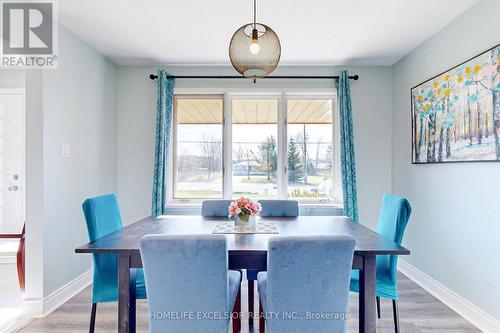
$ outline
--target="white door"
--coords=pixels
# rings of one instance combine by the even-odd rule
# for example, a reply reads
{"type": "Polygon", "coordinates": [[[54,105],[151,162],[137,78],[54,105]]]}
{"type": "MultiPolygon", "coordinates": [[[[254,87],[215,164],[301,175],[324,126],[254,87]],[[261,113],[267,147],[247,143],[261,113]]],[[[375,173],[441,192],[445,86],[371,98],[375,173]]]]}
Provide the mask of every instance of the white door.
{"type": "Polygon", "coordinates": [[[0,89],[0,234],[11,233],[21,233],[24,222],[24,198],[25,200],[24,171],[25,135],[25,124],[24,91],[20,90],[4,90],[0,89]]]}

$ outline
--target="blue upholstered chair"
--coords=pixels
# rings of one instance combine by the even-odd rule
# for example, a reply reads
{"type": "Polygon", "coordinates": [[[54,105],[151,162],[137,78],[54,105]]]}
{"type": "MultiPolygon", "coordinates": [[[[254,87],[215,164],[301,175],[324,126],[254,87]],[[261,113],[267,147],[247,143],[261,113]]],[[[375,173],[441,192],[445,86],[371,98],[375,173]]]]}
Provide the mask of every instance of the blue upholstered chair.
{"type": "MultiPolygon", "coordinates": [[[[91,242],[103,237],[120,229],[123,227],[121,217],[119,205],[115,194],[109,194],[85,200],[82,206],[86,221],[89,237],[91,242]]],[[[92,290],[92,306],[89,332],[93,333],[95,327],[96,307],[98,302],[109,302],[118,300],[118,257],[114,254],[93,254],[94,270],[92,290]]],[[[136,271],[136,297],[142,299],[146,299],[146,292],[142,268],[136,271]]]]}
{"type": "MultiPolygon", "coordinates": [[[[259,216],[266,217],[297,217],[299,214],[299,210],[298,201],[294,200],[259,200],[258,202],[262,205],[262,210],[259,216]]],[[[254,307],[254,282],[257,278],[258,270],[250,269],[247,270],[248,292],[248,306],[250,315],[249,318],[249,325],[253,327],[254,307]]]]}
{"type": "MultiPolygon", "coordinates": [[[[215,217],[217,218],[221,217],[228,218],[228,208],[232,200],[218,199],[220,200],[206,200],[202,201],[201,214],[204,217],[215,217]]],[[[241,289],[238,293],[236,303],[239,304],[241,303],[241,289]]],[[[241,323],[241,320],[238,317],[237,322],[238,327],[241,323]]],[[[240,272],[241,274],[241,270],[237,270],[240,272]]]]}
{"type": "Polygon", "coordinates": [[[262,211],[260,215],[264,217],[297,217],[299,214],[299,209],[298,202],[294,200],[258,200],[262,207],[262,211]]]}
{"type": "Polygon", "coordinates": [[[344,332],[346,328],[346,321],[339,318],[332,318],[328,320],[308,317],[307,313],[347,314],[348,305],[349,283],[355,245],[355,240],[347,236],[313,236],[309,237],[298,236],[294,237],[274,237],[270,239],[268,245],[267,272],[259,272],[257,280],[260,299],[260,318],[264,318],[264,312],[278,315],[268,316],[265,322],[261,319],[259,333],[264,332],[266,325],[271,333],[292,332],[344,332]],[[287,314],[295,314],[297,318],[286,318],[287,314]]]}
{"type": "MultiPolygon", "coordinates": [[[[183,333],[227,332],[229,323],[241,280],[241,273],[237,271],[228,271],[228,257],[226,237],[222,235],[148,235],[141,240],[141,255],[144,268],[148,295],[149,325],[151,333],[175,332],[183,333]],[[170,319],[163,317],[163,313],[174,313],[182,316],[170,319]],[[207,318],[199,318],[197,313],[207,313],[213,317],[207,318]],[[194,313],[193,318],[188,314],[194,313]]],[[[236,304],[235,311],[240,311],[236,304]]]]}
{"type": "Polygon", "coordinates": [[[228,215],[228,208],[231,202],[231,200],[206,200],[202,202],[201,213],[201,215],[205,217],[227,217],[228,215]]]}
{"type": "MultiPolygon", "coordinates": [[[[385,194],[383,200],[376,229],[376,231],[384,237],[393,241],[400,245],[402,242],[404,232],[411,214],[411,207],[409,203],[405,198],[390,194],[385,194]]],[[[399,320],[397,282],[397,262],[398,256],[394,255],[380,255],[376,257],[376,296],[378,317],[380,318],[380,297],[387,298],[392,300],[395,329],[396,333],[399,333],[399,320]]],[[[352,270],[350,289],[355,292],[359,292],[359,270],[352,270]]]]}

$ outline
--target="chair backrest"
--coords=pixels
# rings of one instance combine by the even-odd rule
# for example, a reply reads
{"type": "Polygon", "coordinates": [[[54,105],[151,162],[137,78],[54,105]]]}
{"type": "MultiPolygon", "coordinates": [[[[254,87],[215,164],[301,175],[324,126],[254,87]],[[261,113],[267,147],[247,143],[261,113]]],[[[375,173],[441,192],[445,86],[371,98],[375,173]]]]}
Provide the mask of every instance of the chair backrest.
{"type": "Polygon", "coordinates": [[[148,300],[150,332],[227,332],[228,319],[213,320],[207,319],[200,319],[196,317],[197,312],[216,314],[231,313],[228,295],[228,265],[226,236],[221,235],[147,235],[141,241],[141,253],[144,270],[148,300]],[[194,319],[187,316],[172,319],[155,317],[155,315],[165,313],[195,313],[194,319]]]}
{"type": "Polygon", "coordinates": [[[268,251],[267,287],[266,312],[278,313],[277,317],[266,320],[271,332],[341,332],[345,331],[346,320],[318,320],[318,318],[307,318],[307,313],[347,314],[347,310],[350,278],[355,242],[353,238],[346,236],[320,236],[304,237],[298,236],[296,237],[274,237],[269,240],[268,251]],[[285,316],[295,313],[306,320],[294,320],[285,316]]]}
{"type": "MultiPolygon", "coordinates": [[[[411,214],[411,206],[407,199],[402,197],[390,194],[385,194],[383,198],[382,204],[376,229],[377,232],[386,238],[391,240],[401,245],[405,229],[411,214]]],[[[389,277],[392,282],[396,284],[397,278],[397,256],[382,255],[377,257],[377,276],[382,277],[382,276],[389,277]]]]}
{"type": "Polygon", "coordinates": [[[228,215],[228,208],[231,202],[231,200],[206,200],[202,202],[201,215],[205,217],[227,217],[228,215]]]}
{"type": "Polygon", "coordinates": [[[294,200],[258,200],[262,207],[262,210],[260,214],[263,217],[298,217],[299,213],[298,201],[294,200]]]}
{"type": "Polygon", "coordinates": [[[93,241],[118,230],[123,227],[119,205],[115,194],[109,194],[92,198],[86,199],[82,205],[83,210],[86,220],[90,241],[93,241]]]}
{"type": "MultiPolygon", "coordinates": [[[[119,205],[115,194],[110,194],[87,199],[83,202],[82,207],[86,221],[90,241],[94,241],[120,229],[123,227],[119,205]]],[[[93,254],[94,264],[93,302],[116,300],[117,294],[117,290],[110,291],[117,288],[118,280],[118,257],[114,254],[93,254]]]]}

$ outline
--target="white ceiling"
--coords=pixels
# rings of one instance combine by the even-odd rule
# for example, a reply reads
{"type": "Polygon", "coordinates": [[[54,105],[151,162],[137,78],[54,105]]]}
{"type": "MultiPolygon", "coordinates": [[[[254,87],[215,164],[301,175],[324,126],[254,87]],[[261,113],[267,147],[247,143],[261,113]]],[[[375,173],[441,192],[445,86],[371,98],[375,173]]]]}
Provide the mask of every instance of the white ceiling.
{"type": "MultiPolygon", "coordinates": [[[[258,0],[258,21],[267,24],[277,32],[282,44],[281,65],[392,65],[420,44],[451,22],[479,0],[312,0],[302,1],[280,0],[258,0]]],[[[239,27],[252,20],[252,0],[246,0],[72,0],[59,0],[60,23],[118,64],[125,65],[188,64],[230,64],[228,57],[228,45],[233,32],[239,27]]]]}

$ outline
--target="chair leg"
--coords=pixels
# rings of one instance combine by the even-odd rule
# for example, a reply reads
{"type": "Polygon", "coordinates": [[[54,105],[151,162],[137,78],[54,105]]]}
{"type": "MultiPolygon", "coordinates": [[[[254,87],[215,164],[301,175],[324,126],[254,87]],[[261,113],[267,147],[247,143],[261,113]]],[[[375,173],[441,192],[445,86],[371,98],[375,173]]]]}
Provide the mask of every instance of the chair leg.
{"type": "Polygon", "coordinates": [[[377,314],[379,320],[381,318],[380,303],[380,297],[377,296],[376,298],[377,314]]]}
{"type": "Polygon", "coordinates": [[[21,292],[24,294],[25,290],[25,235],[25,227],[23,226],[22,232],[22,236],[19,242],[17,254],[17,268],[19,284],[21,292]]]}
{"type": "Polygon", "coordinates": [[[92,303],[91,315],[89,329],[89,333],[94,333],[95,328],[96,310],[97,303],[92,303]]]}
{"type": "Polygon", "coordinates": [[[254,281],[252,280],[248,280],[248,302],[249,322],[249,326],[252,327],[253,327],[254,317],[254,281]]]}
{"type": "Polygon", "coordinates": [[[265,333],[265,317],[261,301],[259,299],[259,333],[265,333]]]}
{"type": "Polygon", "coordinates": [[[241,287],[240,285],[233,309],[232,319],[233,333],[236,333],[240,331],[241,325],[241,316],[240,318],[241,310],[241,287]]]}
{"type": "Polygon", "coordinates": [[[399,308],[398,301],[396,300],[392,300],[393,309],[394,325],[395,329],[395,333],[399,333],[400,331],[399,326],[399,308]]]}

